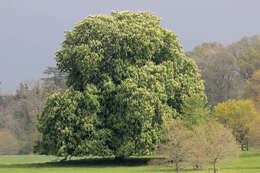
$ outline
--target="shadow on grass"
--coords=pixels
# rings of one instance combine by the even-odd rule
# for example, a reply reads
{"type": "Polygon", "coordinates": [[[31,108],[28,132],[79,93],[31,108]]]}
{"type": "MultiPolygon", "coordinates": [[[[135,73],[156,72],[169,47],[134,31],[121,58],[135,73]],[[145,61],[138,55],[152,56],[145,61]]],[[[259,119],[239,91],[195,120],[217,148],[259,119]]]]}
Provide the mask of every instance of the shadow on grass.
{"type": "Polygon", "coordinates": [[[86,159],[76,160],[60,161],[56,161],[41,163],[33,163],[13,164],[1,164],[0,162],[0,168],[43,168],[62,167],[87,167],[85,166],[92,167],[99,167],[97,168],[116,166],[138,166],[147,165],[147,162],[152,159],[150,158],[131,158],[123,160],[118,161],[111,158],[90,158],[86,159]]]}

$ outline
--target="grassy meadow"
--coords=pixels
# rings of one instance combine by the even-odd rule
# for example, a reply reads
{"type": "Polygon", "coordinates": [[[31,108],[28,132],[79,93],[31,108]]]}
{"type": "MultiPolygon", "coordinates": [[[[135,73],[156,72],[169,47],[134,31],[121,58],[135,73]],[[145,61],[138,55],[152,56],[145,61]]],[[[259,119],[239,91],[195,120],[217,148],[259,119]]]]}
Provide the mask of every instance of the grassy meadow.
{"type": "MultiPolygon", "coordinates": [[[[135,159],[133,163],[127,163],[115,164],[112,160],[94,159],[75,160],[64,162],[59,162],[59,158],[52,156],[26,155],[11,155],[7,156],[0,156],[0,173],[59,173],[123,173],[164,173],[174,172],[173,168],[165,166],[150,166],[145,164],[144,160],[140,160],[142,161],[137,163],[135,159]]],[[[260,151],[251,151],[247,152],[242,152],[239,159],[230,163],[218,165],[221,173],[260,173],[260,151]]],[[[209,173],[208,167],[205,167],[204,170],[193,171],[193,170],[184,170],[181,172],[190,173],[209,173]]]]}

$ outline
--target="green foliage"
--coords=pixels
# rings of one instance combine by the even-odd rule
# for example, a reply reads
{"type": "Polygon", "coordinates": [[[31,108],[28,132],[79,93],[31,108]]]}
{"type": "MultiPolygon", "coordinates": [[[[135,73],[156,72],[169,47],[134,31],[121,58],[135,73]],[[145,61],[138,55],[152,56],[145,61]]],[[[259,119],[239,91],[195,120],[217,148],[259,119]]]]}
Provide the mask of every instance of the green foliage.
{"type": "MultiPolygon", "coordinates": [[[[39,152],[60,155],[78,155],[87,154],[102,155],[101,151],[105,151],[104,155],[111,154],[121,158],[132,155],[151,154],[160,140],[161,125],[164,119],[173,118],[184,118],[185,107],[181,106],[191,98],[201,97],[200,106],[206,105],[203,83],[200,79],[199,71],[193,61],[184,58],[182,48],[174,34],[160,26],[161,22],[157,17],[147,12],[134,13],[128,12],[112,12],[110,16],[101,15],[88,17],[76,25],[72,31],[66,31],[66,38],[62,45],[62,49],[57,52],[56,57],[58,69],[68,74],[67,84],[70,89],[64,93],[50,96],[46,106],[40,117],[40,130],[43,136],[41,141],[45,144],[39,152]],[[52,138],[52,133],[57,132],[50,130],[41,130],[42,127],[55,128],[55,124],[62,124],[60,132],[69,128],[76,129],[75,125],[58,118],[51,121],[43,121],[52,117],[59,117],[63,115],[68,119],[75,118],[74,114],[80,121],[85,116],[93,131],[86,131],[86,136],[102,133],[105,137],[101,140],[84,137],[76,142],[66,141],[59,133],[52,138]],[[87,90],[88,86],[92,86],[97,91],[94,95],[99,107],[97,111],[90,114],[87,105],[79,104],[73,109],[66,109],[62,105],[70,106],[70,99],[93,102],[95,101],[85,96],[94,94],[87,90]],[[87,143],[91,141],[98,141],[104,150],[94,150],[91,145],[87,145],[82,148],[76,147],[82,143],[87,143]],[[60,101],[58,108],[55,104],[59,97],[60,101]],[[76,109],[86,113],[81,115],[76,109]],[[64,143],[65,148],[58,143],[64,143]]],[[[75,131],[71,131],[69,138],[77,138],[75,131]]]]}
{"type": "Polygon", "coordinates": [[[248,139],[248,134],[249,130],[252,125],[253,122],[257,119],[258,115],[255,109],[253,102],[249,100],[228,100],[228,101],[221,103],[214,107],[216,117],[219,122],[232,129],[237,141],[241,144],[245,143],[248,139]]]}
{"type": "Polygon", "coordinates": [[[42,154],[55,154],[59,156],[77,156],[90,154],[101,155],[108,155],[109,151],[105,145],[107,141],[109,135],[109,131],[105,129],[98,129],[102,127],[102,123],[98,120],[97,114],[100,110],[100,106],[96,94],[97,90],[93,86],[89,86],[86,88],[86,92],[82,93],[73,89],[69,89],[62,93],[61,92],[50,95],[42,112],[42,115],[49,115],[47,116],[40,116],[39,121],[39,130],[43,135],[42,141],[38,143],[35,149],[39,151],[41,155],[42,154]]]}
{"type": "Polygon", "coordinates": [[[157,64],[170,60],[175,62],[176,64],[184,64],[182,48],[178,42],[175,35],[171,32],[165,29],[161,28],[159,19],[147,12],[136,13],[126,12],[119,13],[117,12],[112,12],[110,17],[101,15],[95,16],[90,16],[75,26],[74,30],[70,31],[66,31],[66,39],[63,43],[63,48],[58,52],[56,57],[58,68],[63,71],[68,73],[68,85],[72,86],[76,89],[83,90],[85,85],[89,83],[95,84],[99,87],[103,87],[103,82],[109,78],[116,84],[119,84],[121,80],[125,79],[125,69],[132,65],[139,67],[143,66],[148,61],[152,61],[157,64]]]}
{"type": "Polygon", "coordinates": [[[206,100],[205,100],[206,98],[202,96],[196,95],[186,98],[181,107],[182,113],[182,121],[183,119],[185,123],[188,128],[192,128],[197,125],[204,124],[208,122],[213,119],[211,112],[209,108],[205,106],[206,100]]]}

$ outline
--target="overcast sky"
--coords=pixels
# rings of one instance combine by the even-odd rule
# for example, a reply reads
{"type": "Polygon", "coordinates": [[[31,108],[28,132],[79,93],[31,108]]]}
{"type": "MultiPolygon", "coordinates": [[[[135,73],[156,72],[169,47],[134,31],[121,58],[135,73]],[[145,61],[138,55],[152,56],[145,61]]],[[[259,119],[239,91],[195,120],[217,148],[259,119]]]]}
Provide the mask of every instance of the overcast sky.
{"type": "Polygon", "coordinates": [[[121,10],[140,11],[150,11],[162,19],[162,26],[171,30],[179,36],[179,39],[185,50],[190,50],[195,46],[204,42],[211,42],[216,41],[226,45],[239,40],[244,36],[251,36],[256,34],[260,34],[260,9],[260,0],[72,0],[0,0],[0,80],[2,83],[1,89],[5,92],[14,92],[22,81],[29,81],[36,80],[43,76],[42,73],[47,66],[55,66],[54,54],[60,47],[61,42],[64,40],[64,30],[69,30],[73,28],[73,25],[80,21],[89,15],[101,14],[105,14],[109,15],[112,10],[123,11],[121,10]]]}

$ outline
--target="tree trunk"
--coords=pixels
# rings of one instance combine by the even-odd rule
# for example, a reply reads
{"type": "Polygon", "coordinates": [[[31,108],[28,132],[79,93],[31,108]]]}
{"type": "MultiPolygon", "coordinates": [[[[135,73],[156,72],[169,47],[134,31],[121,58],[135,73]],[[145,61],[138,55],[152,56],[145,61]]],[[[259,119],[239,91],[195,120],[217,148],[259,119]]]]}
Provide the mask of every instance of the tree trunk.
{"type": "Polygon", "coordinates": [[[176,173],[179,173],[179,166],[177,162],[176,165],[176,173]]]}
{"type": "Polygon", "coordinates": [[[214,173],[217,173],[216,164],[217,159],[215,159],[214,162],[214,173]]]}

